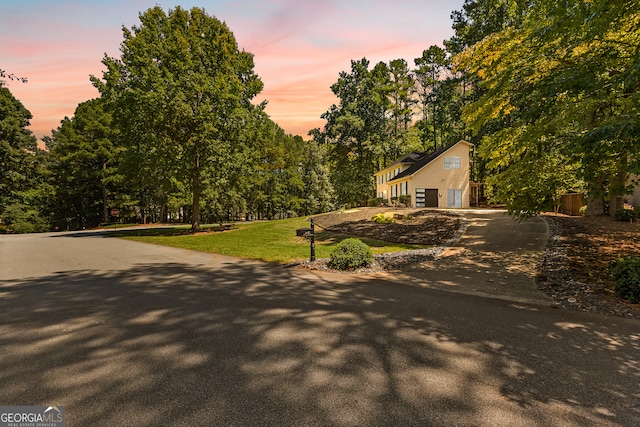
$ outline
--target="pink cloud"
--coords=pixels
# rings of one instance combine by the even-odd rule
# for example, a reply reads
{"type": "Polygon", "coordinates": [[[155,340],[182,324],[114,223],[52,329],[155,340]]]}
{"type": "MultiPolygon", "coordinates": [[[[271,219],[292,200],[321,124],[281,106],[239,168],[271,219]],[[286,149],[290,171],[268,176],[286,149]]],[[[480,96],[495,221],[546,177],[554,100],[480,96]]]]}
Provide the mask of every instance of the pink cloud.
{"type": "MultiPolygon", "coordinates": [[[[463,0],[394,0],[354,0],[349,2],[305,0],[241,0],[225,2],[216,0],[183,0],[183,7],[199,6],[227,23],[236,36],[239,46],[255,55],[256,71],[265,83],[265,89],[256,99],[268,99],[267,111],[278,124],[288,132],[306,136],[308,130],[322,125],[320,117],[336,100],[329,88],[337,79],[340,71],[349,71],[351,60],[367,57],[373,64],[403,57],[411,66],[424,49],[450,36],[449,12],[462,6],[463,0]]],[[[38,137],[48,134],[64,116],[72,116],[78,103],[99,95],[89,81],[89,74],[101,75],[103,53],[117,57],[122,39],[121,25],[138,25],[138,13],[159,3],[167,10],[176,6],[163,4],[163,0],[117,0],[105,3],[68,0],[61,2],[40,1],[31,7],[23,7],[18,0],[6,0],[0,7],[0,68],[28,77],[29,84],[10,83],[9,89],[34,115],[31,128],[38,137]]]]}

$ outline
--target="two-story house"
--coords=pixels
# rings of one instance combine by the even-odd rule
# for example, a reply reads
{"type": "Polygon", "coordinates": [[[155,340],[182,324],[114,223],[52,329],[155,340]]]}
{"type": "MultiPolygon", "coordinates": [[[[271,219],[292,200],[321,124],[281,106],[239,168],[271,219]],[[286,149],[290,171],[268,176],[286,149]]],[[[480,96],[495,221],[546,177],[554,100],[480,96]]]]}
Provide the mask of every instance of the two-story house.
{"type": "Polygon", "coordinates": [[[472,197],[476,197],[477,186],[473,185],[475,191],[472,196],[472,184],[470,180],[470,152],[473,144],[464,141],[460,141],[431,153],[412,152],[404,156],[385,168],[376,173],[375,177],[377,185],[377,196],[386,201],[398,200],[402,196],[410,196],[410,207],[468,208],[472,197]]]}

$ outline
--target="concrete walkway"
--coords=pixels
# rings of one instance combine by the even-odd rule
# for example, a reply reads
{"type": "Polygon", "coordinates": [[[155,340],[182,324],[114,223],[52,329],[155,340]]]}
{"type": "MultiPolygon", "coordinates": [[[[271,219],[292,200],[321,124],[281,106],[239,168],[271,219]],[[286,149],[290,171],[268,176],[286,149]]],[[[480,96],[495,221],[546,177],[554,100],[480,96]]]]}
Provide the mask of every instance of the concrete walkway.
{"type": "Polygon", "coordinates": [[[548,304],[552,301],[538,290],[535,284],[536,266],[544,250],[548,236],[548,226],[544,219],[537,217],[519,223],[506,214],[505,210],[464,210],[460,212],[467,219],[467,228],[460,240],[453,246],[449,248],[434,261],[425,262],[405,269],[399,274],[395,274],[397,280],[425,287],[524,302],[548,304]]]}

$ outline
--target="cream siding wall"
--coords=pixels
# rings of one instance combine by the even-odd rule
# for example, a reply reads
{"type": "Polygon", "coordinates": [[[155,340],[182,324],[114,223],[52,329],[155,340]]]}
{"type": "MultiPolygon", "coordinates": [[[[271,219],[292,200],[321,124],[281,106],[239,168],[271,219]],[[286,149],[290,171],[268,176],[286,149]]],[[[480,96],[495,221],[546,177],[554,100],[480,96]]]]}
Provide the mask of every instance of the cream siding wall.
{"type": "Polygon", "coordinates": [[[626,197],[629,199],[629,203],[635,207],[640,205],[640,187],[635,187],[633,193],[626,197]]]}
{"type": "Polygon", "coordinates": [[[414,174],[409,184],[409,194],[411,194],[412,205],[415,206],[415,188],[438,189],[438,208],[444,208],[448,207],[448,190],[453,189],[460,189],[462,194],[461,205],[462,208],[469,208],[470,189],[469,182],[470,173],[469,166],[469,153],[470,145],[464,142],[460,142],[414,174]],[[444,165],[445,161],[445,157],[460,157],[460,169],[445,169],[444,165]]]}
{"type": "Polygon", "coordinates": [[[635,183],[640,177],[634,174],[631,174],[627,182],[627,185],[634,185],[634,190],[632,194],[625,196],[624,200],[628,200],[629,203],[634,206],[640,206],[640,185],[635,183]]]}
{"type": "MultiPolygon", "coordinates": [[[[395,164],[380,171],[375,175],[376,185],[376,197],[382,197],[386,200],[391,199],[391,186],[387,180],[387,172],[392,180],[395,175],[395,171],[399,169],[399,173],[400,172],[404,171],[409,165],[395,164]],[[380,178],[380,177],[382,177],[382,184],[380,178]],[[379,195],[383,194],[383,196],[379,195]]],[[[398,195],[400,195],[400,185],[398,185],[398,195]]],[[[393,184],[399,184],[399,182],[393,182],[393,184]]]]}
{"type": "Polygon", "coordinates": [[[469,153],[471,144],[461,141],[411,176],[389,183],[387,179],[388,172],[393,180],[396,168],[400,167],[401,172],[410,166],[395,164],[380,171],[375,175],[376,185],[376,197],[382,197],[386,200],[390,200],[392,196],[392,185],[398,185],[397,196],[401,195],[401,182],[408,182],[408,193],[411,197],[411,205],[415,207],[416,188],[438,189],[438,207],[445,209],[448,205],[448,189],[461,189],[461,196],[462,208],[468,208],[470,204],[470,187],[469,183],[470,173],[469,153]],[[445,169],[445,157],[460,157],[460,169],[445,169]]]}

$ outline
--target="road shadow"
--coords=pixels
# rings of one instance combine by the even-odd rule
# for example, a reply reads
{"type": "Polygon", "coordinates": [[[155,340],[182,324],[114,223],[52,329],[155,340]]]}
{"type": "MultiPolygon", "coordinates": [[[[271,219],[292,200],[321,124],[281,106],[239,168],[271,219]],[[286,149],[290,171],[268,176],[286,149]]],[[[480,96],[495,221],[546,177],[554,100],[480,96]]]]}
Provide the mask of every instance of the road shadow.
{"type": "Polygon", "coordinates": [[[72,271],[35,279],[0,282],[0,387],[3,405],[63,404],[68,426],[247,425],[328,425],[345,426],[368,425],[537,425],[541,426],[630,425],[640,418],[640,366],[636,357],[640,352],[640,336],[635,324],[619,320],[615,330],[592,322],[598,318],[522,304],[457,295],[453,306],[450,293],[405,286],[373,276],[323,276],[257,263],[240,262],[217,269],[183,264],[142,264],[118,272],[72,271]],[[595,381],[594,372],[607,371],[595,381]],[[482,318],[487,327],[476,327],[482,318]]]}

